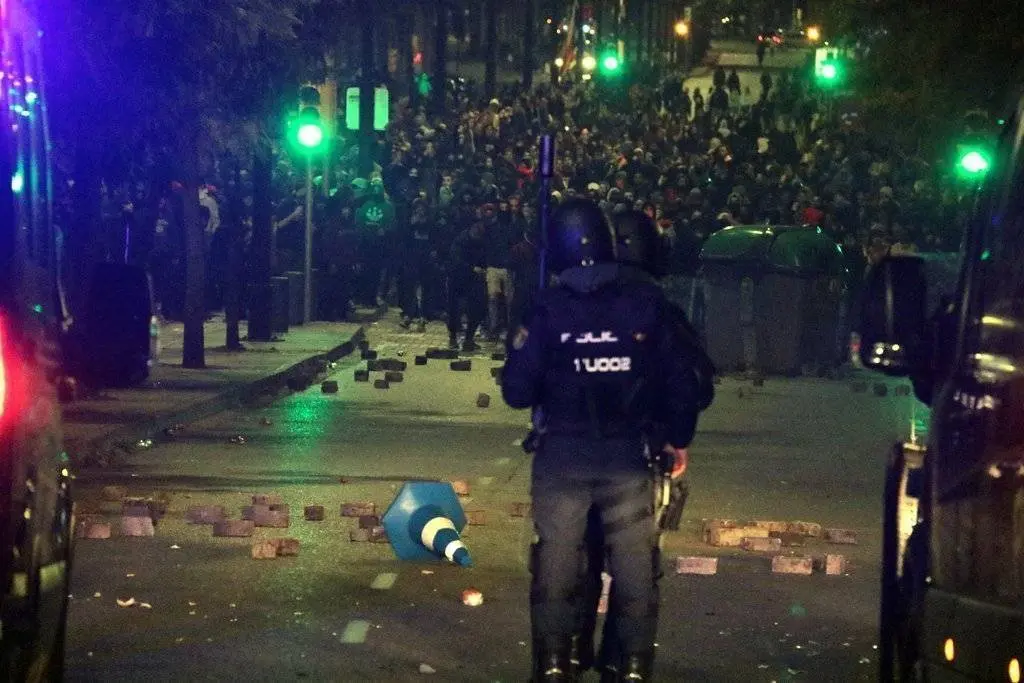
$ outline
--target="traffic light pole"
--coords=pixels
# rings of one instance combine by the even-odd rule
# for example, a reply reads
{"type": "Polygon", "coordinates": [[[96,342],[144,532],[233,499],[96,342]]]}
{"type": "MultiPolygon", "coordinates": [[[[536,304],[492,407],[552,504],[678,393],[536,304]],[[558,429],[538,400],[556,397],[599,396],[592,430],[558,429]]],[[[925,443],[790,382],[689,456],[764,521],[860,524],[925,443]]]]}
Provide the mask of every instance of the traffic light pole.
{"type": "Polygon", "coordinates": [[[304,306],[303,317],[304,323],[310,323],[312,319],[312,279],[313,227],[313,168],[312,153],[307,153],[306,158],[306,185],[305,208],[305,237],[304,270],[304,306]]]}

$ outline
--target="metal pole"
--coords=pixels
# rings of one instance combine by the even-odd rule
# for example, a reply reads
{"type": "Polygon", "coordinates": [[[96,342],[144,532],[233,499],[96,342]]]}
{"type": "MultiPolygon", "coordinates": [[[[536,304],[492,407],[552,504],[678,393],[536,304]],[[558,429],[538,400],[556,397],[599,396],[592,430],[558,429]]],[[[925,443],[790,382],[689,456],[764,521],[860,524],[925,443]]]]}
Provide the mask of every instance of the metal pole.
{"type": "Polygon", "coordinates": [[[303,321],[308,324],[312,319],[312,284],[313,222],[312,218],[313,208],[313,171],[312,154],[307,154],[306,194],[305,203],[305,243],[304,266],[304,308],[303,321]]]}
{"type": "Polygon", "coordinates": [[[541,184],[538,215],[540,247],[539,264],[539,287],[542,291],[547,286],[547,267],[548,233],[550,218],[550,208],[551,182],[554,170],[555,148],[554,136],[550,133],[543,135],[541,139],[540,160],[541,184]]]}

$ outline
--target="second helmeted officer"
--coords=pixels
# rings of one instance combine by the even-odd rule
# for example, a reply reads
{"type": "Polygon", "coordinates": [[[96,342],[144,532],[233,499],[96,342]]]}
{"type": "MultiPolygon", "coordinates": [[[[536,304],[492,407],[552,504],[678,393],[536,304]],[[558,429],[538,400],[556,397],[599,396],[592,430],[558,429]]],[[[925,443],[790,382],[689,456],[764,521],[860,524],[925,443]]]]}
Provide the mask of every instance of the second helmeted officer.
{"type": "Polygon", "coordinates": [[[610,227],[596,203],[573,199],[561,206],[550,222],[548,262],[559,284],[540,293],[534,306],[509,339],[502,385],[504,400],[513,407],[539,409],[544,416],[544,434],[534,458],[532,472],[533,515],[536,535],[530,598],[534,648],[534,681],[570,681],[571,639],[577,628],[579,561],[588,511],[594,506],[599,514],[615,584],[618,613],[616,628],[621,655],[618,669],[624,680],[651,681],[658,610],[657,578],[660,568],[653,511],[652,480],[643,445],[648,424],[664,425],[666,444],[682,451],[692,438],[697,410],[696,386],[672,327],[666,301],[656,284],[621,279],[615,259],[615,242],[610,227]]]}

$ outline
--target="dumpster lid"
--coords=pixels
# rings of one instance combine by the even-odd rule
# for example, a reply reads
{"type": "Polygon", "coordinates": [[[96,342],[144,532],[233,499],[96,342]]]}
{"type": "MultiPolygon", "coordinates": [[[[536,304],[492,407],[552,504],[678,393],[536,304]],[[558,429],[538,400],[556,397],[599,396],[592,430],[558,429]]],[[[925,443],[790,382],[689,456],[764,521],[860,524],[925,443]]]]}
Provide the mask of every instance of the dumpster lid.
{"type": "Polygon", "coordinates": [[[819,228],[790,225],[736,225],[721,229],[706,239],[701,252],[701,261],[705,263],[759,263],[773,270],[801,273],[824,272],[831,274],[841,274],[845,267],[841,248],[819,228]]]}

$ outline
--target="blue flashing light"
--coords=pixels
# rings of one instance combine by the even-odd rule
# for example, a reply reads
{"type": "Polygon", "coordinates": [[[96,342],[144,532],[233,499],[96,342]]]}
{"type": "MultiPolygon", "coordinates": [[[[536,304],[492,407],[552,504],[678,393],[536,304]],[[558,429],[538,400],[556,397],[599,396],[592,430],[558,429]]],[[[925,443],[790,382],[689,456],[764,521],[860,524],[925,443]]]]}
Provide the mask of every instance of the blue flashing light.
{"type": "Polygon", "coordinates": [[[34,104],[38,99],[38,95],[35,91],[31,91],[26,94],[25,99],[26,103],[30,105],[34,104]]]}
{"type": "Polygon", "coordinates": [[[16,194],[20,194],[24,189],[24,176],[22,172],[18,171],[12,176],[11,181],[11,188],[12,192],[16,194]]]}

